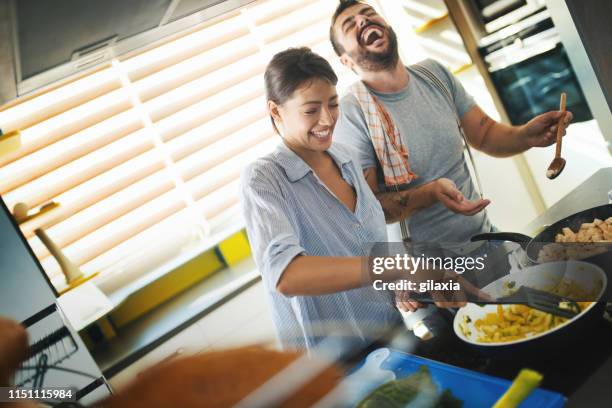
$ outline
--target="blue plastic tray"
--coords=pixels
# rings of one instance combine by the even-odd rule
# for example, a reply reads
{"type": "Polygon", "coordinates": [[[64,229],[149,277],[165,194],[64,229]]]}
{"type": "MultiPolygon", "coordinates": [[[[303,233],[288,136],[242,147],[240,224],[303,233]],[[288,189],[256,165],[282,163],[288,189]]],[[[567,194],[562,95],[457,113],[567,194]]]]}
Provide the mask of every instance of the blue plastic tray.
{"type": "MultiPolygon", "coordinates": [[[[428,367],[434,382],[441,390],[450,389],[455,397],[464,401],[464,408],[490,408],[505,392],[511,386],[511,381],[487,375],[423,358],[396,351],[390,349],[390,355],[380,364],[381,369],[393,371],[398,379],[405,377],[415,372],[424,364],[428,367]]],[[[519,407],[524,408],[536,407],[541,408],[553,408],[562,407],[566,404],[564,396],[558,393],[537,388],[519,407]]]]}

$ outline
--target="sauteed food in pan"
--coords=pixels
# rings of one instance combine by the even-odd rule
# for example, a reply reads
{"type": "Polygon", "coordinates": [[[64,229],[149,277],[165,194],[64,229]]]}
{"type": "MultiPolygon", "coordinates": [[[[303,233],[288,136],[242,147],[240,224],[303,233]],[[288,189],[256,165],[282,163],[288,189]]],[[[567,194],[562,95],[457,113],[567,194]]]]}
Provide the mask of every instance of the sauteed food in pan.
{"type": "Polygon", "coordinates": [[[555,242],[560,243],[576,243],[599,242],[605,242],[607,241],[612,242],[612,217],[610,217],[604,221],[596,218],[592,223],[583,223],[577,233],[568,228],[563,228],[561,233],[557,234],[555,237],[555,242]]]}
{"type": "Polygon", "coordinates": [[[555,243],[543,245],[538,254],[538,262],[544,262],[558,260],[578,260],[587,258],[608,251],[612,242],[612,217],[608,217],[605,221],[596,218],[593,222],[582,224],[577,232],[567,227],[563,228],[561,232],[555,235],[555,243]]]}
{"type": "MultiPolygon", "coordinates": [[[[542,333],[559,325],[569,320],[560,316],[556,316],[522,305],[517,304],[505,306],[497,305],[497,313],[488,313],[484,318],[475,320],[474,326],[477,330],[479,334],[476,340],[483,343],[496,342],[504,342],[526,338],[535,334],[542,333]]],[[[591,302],[577,302],[583,311],[591,302]]]]}
{"type": "MultiPolygon", "coordinates": [[[[568,319],[543,312],[521,304],[504,305],[498,304],[495,313],[488,313],[482,317],[475,319],[473,327],[477,334],[476,341],[482,343],[505,342],[527,338],[537,334],[546,332],[568,321],[568,319]]],[[[579,284],[567,279],[563,279],[553,288],[544,288],[548,291],[570,299],[583,299],[594,298],[597,292],[601,290],[601,283],[593,287],[591,291],[584,290],[579,284]]],[[[467,337],[471,336],[469,323],[473,320],[466,314],[459,327],[467,337]]],[[[576,302],[583,312],[592,302],[576,302]]],[[[507,282],[513,285],[504,285],[506,291],[517,290],[513,282],[507,282]]]]}

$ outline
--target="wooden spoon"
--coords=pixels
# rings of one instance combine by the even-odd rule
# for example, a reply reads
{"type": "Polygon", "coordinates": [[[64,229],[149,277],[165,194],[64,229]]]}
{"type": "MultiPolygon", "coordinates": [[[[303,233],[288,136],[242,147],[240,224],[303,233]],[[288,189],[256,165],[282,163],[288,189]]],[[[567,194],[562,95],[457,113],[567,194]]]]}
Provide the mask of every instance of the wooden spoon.
{"type": "Polygon", "coordinates": [[[563,134],[565,130],[565,123],[566,101],[566,93],[562,92],[560,99],[560,111],[563,113],[559,119],[557,128],[556,143],[556,152],[555,157],[551,163],[548,169],[546,174],[547,178],[551,179],[555,179],[563,170],[565,166],[566,162],[561,156],[562,140],[563,134]]]}

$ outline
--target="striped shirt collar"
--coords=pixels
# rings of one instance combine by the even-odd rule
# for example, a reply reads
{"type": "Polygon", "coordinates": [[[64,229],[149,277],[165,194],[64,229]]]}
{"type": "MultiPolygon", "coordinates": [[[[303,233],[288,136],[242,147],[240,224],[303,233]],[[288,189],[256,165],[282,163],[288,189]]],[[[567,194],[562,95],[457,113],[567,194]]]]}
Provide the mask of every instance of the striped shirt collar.
{"type": "MultiPolygon", "coordinates": [[[[291,182],[295,182],[307,175],[312,170],[307,163],[303,161],[300,157],[282,142],[277,147],[274,154],[278,162],[284,170],[291,182]]],[[[327,151],[340,169],[345,164],[351,161],[350,157],[332,144],[332,145],[327,151]]]]}

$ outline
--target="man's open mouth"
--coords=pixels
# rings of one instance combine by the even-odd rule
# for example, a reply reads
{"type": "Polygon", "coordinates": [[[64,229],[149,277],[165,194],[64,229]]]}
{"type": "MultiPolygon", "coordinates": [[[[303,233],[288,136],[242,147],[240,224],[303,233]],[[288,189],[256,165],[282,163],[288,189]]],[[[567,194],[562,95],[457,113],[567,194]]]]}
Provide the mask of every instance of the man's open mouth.
{"type": "Polygon", "coordinates": [[[361,44],[367,46],[371,45],[379,39],[383,38],[384,34],[384,30],[379,26],[371,23],[363,28],[360,33],[359,39],[361,44]]]}

